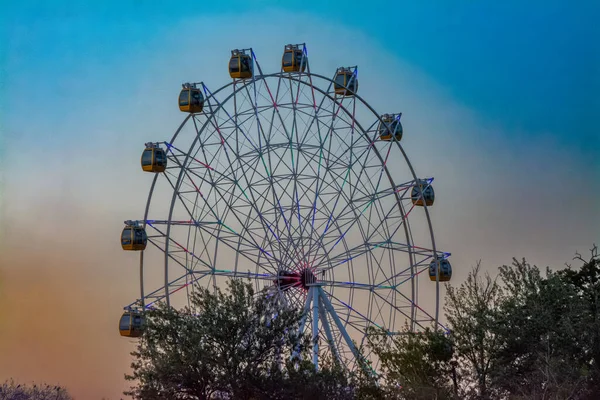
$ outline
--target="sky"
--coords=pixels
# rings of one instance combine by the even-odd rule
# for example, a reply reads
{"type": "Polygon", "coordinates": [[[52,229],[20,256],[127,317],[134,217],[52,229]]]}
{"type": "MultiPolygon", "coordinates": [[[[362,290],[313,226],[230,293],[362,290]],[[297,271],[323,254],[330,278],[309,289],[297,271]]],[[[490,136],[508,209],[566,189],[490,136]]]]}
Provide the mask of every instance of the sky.
{"type": "Polygon", "coordinates": [[[168,139],[184,117],[174,104],[181,82],[204,80],[214,89],[230,81],[225,68],[230,49],[252,47],[264,68],[278,64],[284,44],[306,42],[313,71],[329,75],[338,65],[359,65],[361,96],[380,112],[403,112],[405,149],[419,175],[435,177],[436,203],[431,212],[438,247],[452,253],[453,284],[460,284],[477,260],[492,274],[514,257],[526,257],[532,264],[561,268],[578,251],[584,255],[600,238],[600,162],[596,154],[600,140],[595,118],[600,112],[600,52],[597,2],[517,1],[401,2],[238,2],[176,5],[155,1],[57,2],[25,1],[11,4],[3,2],[0,23],[0,329],[0,378],[65,384],[77,398],[119,398],[126,385],[122,375],[128,371],[133,343],[118,336],[116,325],[121,308],[137,295],[137,255],[122,253],[118,240],[123,220],[141,217],[151,178],[139,170],[140,147],[145,141],[168,139]]]}

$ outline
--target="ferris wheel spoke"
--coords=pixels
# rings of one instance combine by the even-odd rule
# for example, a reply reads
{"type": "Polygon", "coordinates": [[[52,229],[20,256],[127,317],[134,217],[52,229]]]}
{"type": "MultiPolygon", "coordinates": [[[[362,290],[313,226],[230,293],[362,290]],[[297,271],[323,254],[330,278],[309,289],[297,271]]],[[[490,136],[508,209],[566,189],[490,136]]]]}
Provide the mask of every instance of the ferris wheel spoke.
{"type": "MultiPolygon", "coordinates": [[[[246,199],[247,202],[250,206],[251,207],[256,203],[256,199],[250,199],[247,195],[243,188],[240,186],[238,181],[237,180],[235,172],[234,173],[234,184],[238,186],[241,192],[246,199]]],[[[245,173],[241,167],[240,169],[246,180],[248,183],[248,179],[245,173]]],[[[230,205],[229,209],[233,211],[233,207],[230,205]]],[[[236,218],[240,224],[241,222],[237,216],[236,218]]],[[[254,192],[250,191],[251,196],[253,197],[253,193],[254,192]]],[[[265,230],[264,234],[267,234],[266,230],[265,230]]],[[[237,198],[242,200],[242,197],[237,198]]],[[[261,247],[256,244],[256,247],[261,247]]],[[[217,190],[215,186],[215,191],[219,191],[217,190]]],[[[258,169],[254,169],[255,172],[258,169]]],[[[235,211],[234,214],[236,214],[235,211]]]]}
{"type": "MultiPolygon", "coordinates": [[[[347,316],[348,316],[347,322],[351,325],[355,327],[364,328],[368,325],[372,325],[382,329],[384,327],[372,320],[367,316],[357,310],[349,304],[340,299],[336,296],[328,293],[329,297],[331,298],[330,303],[335,311],[334,303],[336,304],[343,310],[348,310],[347,316]]],[[[327,296],[324,297],[327,299],[327,296]]]]}
{"type": "MultiPolygon", "coordinates": [[[[225,236],[220,237],[210,231],[207,231],[210,236],[217,239],[232,249],[237,251],[251,262],[255,262],[258,253],[263,253],[265,252],[262,248],[257,249],[251,247],[247,249],[240,249],[237,239],[229,239],[225,236]]],[[[217,269],[212,265],[206,263],[193,253],[179,244],[175,240],[171,239],[175,245],[179,247],[181,251],[191,256],[204,266],[209,268],[212,274],[219,275],[217,271],[230,271],[228,270],[221,270],[217,269]]],[[[174,260],[191,274],[197,272],[190,270],[177,259],[173,256],[173,252],[170,252],[169,257],[174,260]]],[[[270,264],[260,264],[264,270],[269,270],[270,264]]],[[[271,277],[273,275],[267,274],[254,274],[257,276],[267,276],[271,277]]],[[[162,234],[164,235],[164,233],[151,224],[148,224],[162,234]]],[[[238,272],[238,274],[244,275],[245,273],[238,272]]],[[[160,250],[165,250],[157,246],[160,250]]],[[[238,238],[241,236],[236,236],[234,237],[238,238]]]]}
{"type": "MultiPolygon", "coordinates": [[[[230,247],[239,251],[243,255],[247,257],[250,261],[254,262],[256,258],[252,256],[257,252],[263,253],[268,256],[267,260],[278,262],[273,255],[262,248],[256,242],[247,240],[245,234],[244,236],[239,234],[226,225],[217,221],[207,222],[201,223],[195,220],[191,220],[189,221],[175,221],[171,223],[173,225],[193,225],[202,230],[209,235],[216,239],[221,241],[230,247]],[[213,225],[221,226],[233,233],[233,237],[237,239],[228,239],[226,235],[220,238],[210,230],[204,229],[205,226],[215,226],[213,225]],[[241,243],[246,243],[247,249],[241,249],[241,243]],[[236,246],[235,246],[231,243],[236,243],[236,246]]],[[[205,266],[212,267],[211,265],[207,264],[194,254],[190,253],[190,255],[199,262],[203,263],[205,266]]],[[[177,247],[187,252],[190,252],[177,242],[171,239],[177,247]]],[[[152,223],[153,220],[149,220],[148,223],[159,232],[164,235],[164,233],[156,228],[152,223]]],[[[167,221],[158,221],[159,224],[164,223],[170,224],[167,221]]],[[[269,265],[273,268],[273,263],[269,265]]],[[[264,264],[262,268],[267,268],[264,264]]]]}
{"type": "MultiPolygon", "coordinates": [[[[364,207],[361,204],[360,209],[354,207],[351,197],[347,202],[345,208],[337,215],[342,215],[342,213],[345,213],[347,208],[350,208],[354,215],[354,218],[350,220],[348,226],[342,234],[340,238],[328,249],[327,254],[331,253],[345,235],[360,221],[366,210],[370,208],[375,203],[375,199],[370,199],[364,207]]],[[[319,240],[322,243],[329,226],[329,222],[319,240]]],[[[342,195],[336,199],[336,203],[334,206],[334,211],[339,199],[343,196],[343,188],[339,191],[342,195]]],[[[333,209],[330,215],[330,219],[333,218],[333,209]]],[[[362,225],[360,225],[360,229],[362,230],[362,225]]],[[[382,221],[386,221],[383,218],[382,221]]]]}
{"type": "Polygon", "coordinates": [[[396,287],[391,285],[377,284],[361,283],[359,282],[341,281],[320,280],[315,284],[310,284],[306,286],[310,287],[315,286],[331,287],[350,288],[360,290],[370,291],[375,290],[388,290],[393,289],[396,287]]]}
{"type": "MultiPolygon", "coordinates": [[[[335,264],[325,269],[335,268],[336,265],[342,264],[352,259],[378,248],[388,248],[383,245],[390,243],[400,226],[397,226],[394,230],[390,232],[388,226],[384,221],[392,220],[396,218],[391,215],[393,209],[385,215],[378,218],[381,221],[371,235],[364,233],[365,240],[366,241],[357,247],[338,254],[330,258],[330,254],[334,251],[335,244],[319,258],[315,260],[315,265],[320,265],[324,259],[328,259],[330,263],[332,260],[335,264]],[[373,243],[373,233],[377,232],[381,226],[388,232],[385,234],[380,234],[379,240],[373,243]],[[339,263],[337,262],[339,258],[343,259],[339,263]]],[[[368,228],[373,227],[370,221],[374,219],[370,217],[365,221],[368,228]]],[[[401,250],[409,251],[409,246],[401,250]]],[[[347,233],[346,231],[343,235],[347,233]]]]}
{"type": "MultiPolygon", "coordinates": [[[[336,202],[329,216],[329,220],[327,225],[324,230],[321,236],[316,243],[320,243],[327,232],[329,228],[329,223],[333,218],[335,210],[339,201],[342,196],[345,196],[344,187],[348,179],[350,172],[353,168],[348,167],[344,176],[342,185],[338,188],[340,196],[336,197],[336,202]]],[[[337,215],[342,215],[346,210],[346,208],[354,206],[351,198],[346,203],[346,207],[337,215]]],[[[328,167],[325,172],[323,179],[324,183],[328,171],[333,176],[335,173],[333,168],[328,167]]],[[[338,181],[336,180],[342,178],[338,174],[337,179],[332,179],[333,183],[338,181]]],[[[355,185],[355,189],[351,196],[357,191],[358,185],[355,185]]],[[[318,199],[319,195],[318,192],[314,199],[318,199]]],[[[360,173],[359,175],[356,181],[360,181],[360,173]]],[[[315,213],[316,211],[316,207],[314,207],[315,213]]]]}
{"type": "MultiPolygon", "coordinates": [[[[271,152],[267,152],[267,162],[269,165],[268,169],[263,159],[263,162],[267,173],[270,190],[273,196],[273,203],[277,203],[280,212],[281,218],[283,218],[288,235],[292,236],[290,231],[291,221],[285,217],[285,213],[281,204],[281,199],[277,195],[274,185],[273,168],[271,154],[271,152]]],[[[259,118],[258,113],[256,116],[257,122],[258,134],[265,139],[265,142],[268,143],[268,135],[265,133],[259,118]]],[[[280,122],[284,130],[285,135],[289,137],[285,124],[277,110],[272,115],[278,114],[280,122]]],[[[293,257],[287,250],[287,245],[286,247],[286,257],[289,258],[293,257]]],[[[271,120],[270,126],[274,126],[273,120],[271,120]]],[[[293,162],[293,152],[292,154],[292,164],[293,162]]],[[[279,161],[281,163],[281,157],[279,161]]],[[[261,154],[261,159],[263,158],[261,154]]]]}
{"type": "MultiPolygon", "coordinates": [[[[180,250],[191,256],[204,266],[210,268],[214,268],[209,264],[207,263],[199,257],[180,244],[174,239],[166,235],[166,233],[159,229],[151,223],[146,223],[151,227],[161,234],[163,237],[168,238],[166,242],[175,244],[180,250]]],[[[185,270],[189,272],[189,268],[185,265],[178,261],[176,262],[182,266],[185,270]]],[[[173,251],[167,253],[168,256],[173,259],[173,251]]],[[[158,248],[165,252],[165,248],[158,248]]]]}
{"type": "MultiPolygon", "coordinates": [[[[199,221],[195,218],[194,212],[196,210],[198,198],[198,194],[202,194],[199,189],[195,184],[189,175],[188,171],[184,171],[185,173],[185,177],[189,179],[196,190],[196,199],[193,204],[193,211],[190,211],[188,207],[183,202],[181,194],[177,194],[188,214],[192,219],[194,225],[199,226],[199,221]]],[[[212,258],[208,250],[208,246],[203,236],[202,238],[203,244],[203,252],[208,258],[211,265],[216,265],[216,250],[212,258]]],[[[214,222],[218,222],[219,220],[214,210],[209,206],[212,215],[215,220],[214,222]]],[[[177,192],[177,189],[172,185],[175,191],[177,192]]],[[[194,243],[193,249],[195,249],[195,241],[194,243]]],[[[205,201],[204,207],[207,203],[205,201]]],[[[189,240],[189,233],[188,235],[188,242],[189,240]]],[[[203,196],[201,197],[205,200],[203,196]]]]}
{"type": "MultiPolygon", "coordinates": [[[[270,228],[270,224],[267,223],[261,215],[261,219],[263,220],[263,226],[265,225],[269,226],[269,230],[270,230],[277,240],[280,243],[279,236],[281,236],[277,234],[270,228]]],[[[251,187],[251,185],[245,172],[243,166],[239,165],[242,172],[242,174],[248,186],[251,187]]],[[[264,158],[260,154],[260,158],[265,169],[267,173],[269,176],[269,172],[264,161],[264,158]]],[[[249,191],[252,197],[251,204],[255,204],[256,202],[254,198],[254,192],[255,191],[251,190],[249,191]]],[[[261,214],[255,206],[255,210],[259,216],[261,214]]],[[[262,198],[266,201],[266,195],[262,198]]],[[[268,235],[268,233],[265,229],[265,234],[268,235]]],[[[254,171],[255,172],[259,169],[255,168],[254,171]]],[[[286,223],[287,225],[287,220],[286,223]]],[[[281,242],[280,245],[281,247],[281,242]]]]}
{"type": "Polygon", "coordinates": [[[293,290],[293,288],[284,291],[286,297],[289,299],[289,304],[294,304],[297,308],[301,308],[303,304],[304,304],[306,300],[306,296],[303,296],[301,291],[297,290],[293,290]]]}
{"type": "MultiPolygon", "coordinates": [[[[415,320],[415,323],[422,329],[427,328],[420,323],[426,321],[430,322],[435,321],[433,317],[414,302],[407,297],[406,295],[399,291],[395,291],[402,297],[407,301],[407,303],[413,304],[430,318],[429,320],[415,320]]],[[[376,292],[375,295],[377,296],[395,310],[399,312],[403,315],[408,319],[410,319],[406,313],[403,308],[401,308],[396,305],[391,303],[386,299],[376,292]]]]}
{"type": "MultiPolygon", "coordinates": [[[[318,117],[327,97],[323,96],[320,102],[318,108],[314,100],[314,89],[311,82],[311,86],[313,98],[314,110],[311,121],[307,126],[305,132],[303,133],[304,137],[308,137],[308,133],[312,128],[313,125],[316,121],[317,128],[317,132],[319,139],[319,165],[318,170],[320,171],[322,166],[323,156],[323,148],[326,142],[327,138],[332,138],[329,134],[324,137],[321,133],[320,121],[318,117]]],[[[316,213],[316,205],[318,198],[318,193],[320,172],[317,176],[317,182],[316,184],[317,188],[315,191],[315,199],[313,203],[313,212],[312,225],[314,231],[314,216],[316,213]]],[[[313,233],[311,232],[310,236],[312,237],[313,233]]]]}
{"type": "MultiPolygon", "coordinates": [[[[289,80],[290,88],[290,95],[292,102],[293,119],[292,120],[292,130],[295,134],[296,140],[295,146],[296,148],[298,161],[296,164],[294,174],[297,176],[305,172],[303,171],[309,166],[308,162],[302,170],[299,172],[300,158],[303,148],[308,144],[307,140],[312,137],[315,138],[315,133],[309,128],[302,132],[301,132],[297,122],[299,121],[307,125],[306,121],[302,117],[300,112],[298,112],[298,100],[303,86],[298,81],[295,100],[294,98],[293,89],[293,81],[289,80]],[[308,135],[312,132],[312,136],[308,135]]],[[[293,150],[291,147],[294,139],[290,137],[290,149],[293,156],[293,150]]],[[[315,158],[317,154],[312,154],[311,158],[315,158]]],[[[319,149],[322,141],[319,139],[319,149]]],[[[296,199],[298,196],[297,191],[296,193],[296,199]]],[[[305,152],[301,155],[305,156],[305,152]]]]}
{"type": "MultiPolygon", "coordinates": [[[[180,265],[184,270],[187,270],[187,267],[176,257],[172,254],[169,254],[169,257],[174,261],[180,265]]],[[[160,246],[161,245],[154,240],[149,239],[148,241],[154,246],[159,249],[159,250],[164,251],[164,248],[160,246]]]]}
{"type": "MultiPolygon", "coordinates": [[[[298,224],[298,228],[302,226],[302,222],[299,197],[298,196],[298,173],[300,162],[300,145],[298,135],[298,129],[295,110],[294,109],[292,123],[292,130],[290,138],[290,154],[292,158],[293,180],[293,185],[292,204],[290,216],[291,218],[296,210],[294,210],[293,203],[295,199],[296,204],[298,224]],[[297,148],[296,160],[294,162],[294,148],[292,147],[294,132],[296,136],[297,148]]],[[[308,260],[304,251],[304,246],[301,246],[302,252],[302,261],[306,264],[308,260]]],[[[290,85],[290,93],[293,99],[292,89],[290,85]]],[[[295,102],[293,102],[294,106],[295,102]]]]}
{"type": "MultiPolygon", "coordinates": [[[[418,251],[414,252],[414,254],[423,256],[420,261],[415,261],[413,266],[416,272],[412,272],[412,268],[407,268],[393,275],[385,280],[380,282],[380,284],[389,284],[391,280],[395,282],[396,278],[404,278],[399,282],[394,284],[394,287],[398,287],[409,280],[417,276],[423,272],[428,271],[429,267],[429,262],[434,259],[431,254],[432,250],[428,252],[418,251]]],[[[437,257],[441,259],[445,258],[450,254],[442,252],[438,252],[437,257]]]]}
{"type": "Polygon", "coordinates": [[[228,277],[241,278],[239,277],[251,278],[266,281],[272,281],[278,277],[275,274],[246,272],[230,270],[218,269],[202,271],[194,271],[189,274],[192,275],[198,274],[203,275],[209,275],[207,274],[223,277],[228,277]]]}
{"type": "MultiPolygon", "coordinates": [[[[192,285],[210,274],[206,273],[198,276],[187,282],[187,275],[181,276],[168,283],[167,287],[167,291],[169,295],[176,293],[180,290],[192,285]]],[[[146,304],[145,308],[152,308],[153,304],[159,302],[167,297],[167,295],[165,292],[165,288],[159,288],[146,297],[151,298],[155,301],[146,304]],[[157,293],[162,293],[160,295],[157,293]]]]}
{"type": "MultiPolygon", "coordinates": [[[[313,163],[315,158],[316,158],[316,154],[313,154],[311,158],[307,159],[304,153],[302,153],[306,165],[300,173],[304,176],[307,168],[309,168],[318,175],[320,175],[320,171],[315,171],[311,164],[313,163]]],[[[312,209],[313,213],[312,218],[310,215],[305,218],[305,221],[302,227],[302,234],[307,230],[309,221],[314,225],[315,213],[316,209],[316,205],[313,205],[312,209]]],[[[328,188],[332,186],[330,182],[323,182],[324,185],[321,186],[321,189],[328,188]]],[[[306,197],[308,199],[311,190],[305,190],[302,198],[306,197]]],[[[317,200],[319,192],[317,187],[315,191],[317,195],[315,197],[317,200]]],[[[311,178],[312,181],[318,180],[318,176],[317,178],[311,178]]],[[[301,187],[304,183],[298,182],[301,187]]],[[[334,188],[334,192],[337,192],[337,188],[334,188]]],[[[299,202],[301,198],[298,198],[297,201],[299,202]]],[[[332,169],[330,172],[334,173],[332,169]]],[[[297,178],[296,181],[300,181],[297,178]]]]}

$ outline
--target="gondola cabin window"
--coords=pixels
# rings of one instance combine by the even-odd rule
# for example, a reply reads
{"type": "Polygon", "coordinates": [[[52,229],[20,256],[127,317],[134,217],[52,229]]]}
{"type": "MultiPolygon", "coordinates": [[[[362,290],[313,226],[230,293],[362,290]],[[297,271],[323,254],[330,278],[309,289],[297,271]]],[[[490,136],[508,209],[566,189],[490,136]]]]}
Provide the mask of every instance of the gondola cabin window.
{"type": "Polygon", "coordinates": [[[122,238],[121,238],[123,246],[124,245],[130,245],[132,244],[131,235],[131,228],[127,227],[129,228],[125,228],[122,233],[122,238]]]}
{"type": "Polygon", "coordinates": [[[180,94],[179,101],[179,105],[182,106],[188,106],[189,104],[189,90],[182,90],[180,94]]]}
{"type": "Polygon", "coordinates": [[[229,68],[231,73],[239,73],[240,71],[239,62],[239,58],[237,57],[232,57],[229,64],[229,68]]]}
{"type": "Polygon", "coordinates": [[[283,58],[283,67],[292,67],[293,65],[293,53],[291,52],[285,52],[283,58]]]}

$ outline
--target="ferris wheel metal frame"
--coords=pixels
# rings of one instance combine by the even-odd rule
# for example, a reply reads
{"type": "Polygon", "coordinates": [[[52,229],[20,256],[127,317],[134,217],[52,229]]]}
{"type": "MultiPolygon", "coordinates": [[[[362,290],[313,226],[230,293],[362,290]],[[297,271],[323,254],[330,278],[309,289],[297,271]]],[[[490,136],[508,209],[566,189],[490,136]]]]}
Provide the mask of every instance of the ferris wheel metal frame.
{"type": "MultiPolygon", "coordinates": [[[[123,309],[127,311],[135,311],[151,309],[156,302],[163,301],[170,305],[172,296],[183,288],[187,291],[200,280],[210,275],[215,287],[217,277],[253,278],[257,283],[271,281],[272,295],[280,296],[297,307],[302,307],[304,313],[300,326],[299,333],[303,332],[308,321],[312,326],[313,347],[312,352],[313,362],[318,368],[319,356],[324,351],[319,345],[319,337],[323,337],[329,344],[328,348],[336,358],[350,368],[347,363],[354,357],[355,366],[359,356],[358,347],[348,332],[351,312],[360,313],[354,309],[353,305],[336,298],[332,293],[335,288],[346,288],[352,293],[354,289],[368,291],[373,297],[377,290],[397,291],[410,305],[410,313],[399,309],[388,301],[394,321],[398,312],[410,322],[410,329],[422,328],[427,323],[431,323],[437,328],[447,329],[439,321],[440,273],[439,260],[447,260],[451,253],[436,251],[435,237],[427,203],[422,204],[431,248],[415,246],[408,216],[415,206],[414,201],[410,210],[406,211],[404,203],[410,197],[403,197],[416,187],[420,197],[424,199],[424,187],[416,183],[424,181],[418,177],[399,140],[390,140],[385,149],[380,152],[376,147],[380,126],[385,126],[390,136],[394,135],[389,125],[385,124],[381,115],[353,90],[341,95],[331,88],[336,88],[336,78],[340,68],[332,78],[311,72],[305,44],[301,44],[302,52],[302,59],[301,63],[305,63],[305,70],[294,72],[280,72],[264,74],[252,48],[239,50],[235,49],[235,54],[249,54],[251,61],[251,77],[246,79],[234,79],[213,92],[202,82],[182,85],[186,87],[200,88],[202,92],[204,108],[201,113],[189,113],[169,141],[146,144],[156,148],[164,143],[168,160],[175,165],[170,168],[179,170],[175,183],[167,177],[167,171],[155,173],[147,199],[143,220],[125,222],[129,225],[141,225],[145,231],[150,226],[157,235],[148,235],[148,242],[164,253],[164,284],[148,294],[144,290],[144,251],[140,251],[140,298],[123,309]],[[266,261],[269,251],[263,249],[262,245],[257,243],[250,245],[255,247],[250,257],[242,248],[242,239],[249,240],[243,237],[244,233],[251,237],[249,225],[255,223],[262,225],[265,237],[271,234],[280,241],[278,246],[271,245],[271,250],[275,249],[284,254],[287,250],[275,232],[283,218],[289,234],[287,246],[297,244],[298,248],[293,249],[298,256],[300,244],[304,247],[304,227],[299,227],[292,235],[291,226],[292,222],[286,220],[284,210],[276,194],[274,173],[267,177],[275,199],[268,205],[273,207],[273,214],[281,213],[274,221],[265,217],[266,211],[261,212],[257,199],[253,197],[253,188],[245,173],[245,164],[240,162],[242,155],[238,148],[237,152],[231,145],[227,146],[219,127],[224,130],[225,123],[220,125],[218,117],[223,111],[226,115],[226,124],[231,123],[236,133],[236,146],[240,146],[237,133],[247,130],[240,118],[252,118],[252,111],[255,115],[259,142],[261,141],[259,109],[257,90],[261,90],[260,83],[265,88],[272,104],[264,107],[274,112],[271,118],[271,129],[277,122],[285,130],[286,126],[279,110],[286,106],[291,106],[295,124],[301,90],[307,89],[312,95],[313,104],[299,104],[314,108],[314,120],[318,120],[324,103],[329,102],[338,111],[330,116],[333,121],[341,110],[350,120],[346,122],[352,125],[352,134],[357,133],[359,138],[366,141],[366,152],[374,154],[381,164],[380,182],[384,174],[390,186],[383,190],[365,194],[362,198],[350,198],[349,203],[358,202],[362,205],[369,203],[368,207],[384,198],[391,198],[394,205],[373,230],[388,226],[387,220],[392,213],[400,213],[393,217],[400,221],[391,236],[394,236],[402,228],[407,243],[393,241],[391,237],[384,241],[368,243],[362,233],[365,242],[363,248],[347,248],[345,235],[354,226],[355,222],[343,233],[340,226],[346,226],[337,220],[331,223],[333,215],[332,211],[323,234],[320,239],[322,247],[324,238],[330,226],[337,224],[336,228],[341,235],[333,247],[343,240],[346,251],[338,254],[332,258],[327,255],[321,255],[320,262],[326,257],[326,267],[320,268],[308,262],[302,267],[296,265],[292,268],[288,265],[293,257],[285,254],[278,259],[270,254],[276,268],[271,274],[263,272],[259,273],[260,268],[266,269],[268,265],[266,261]],[[196,201],[201,198],[208,203],[199,188],[189,176],[192,163],[196,163],[196,167],[209,171],[211,175],[204,175],[201,183],[215,186],[220,182],[226,181],[234,187],[238,185],[243,193],[244,189],[238,183],[237,175],[227,176],[227,171],[219,171],[207,160],[192,154],[196,147],[208,146],[200,143],[202,134],[213,128],[213,133],[218,133],[225,154],[229,150],[238,163],[249,187],[252,199],[247,196],[245,201],[240,194],[234,201],[247,202],[258,218],[251,221],[249,213],[246,221],[247,227],[240,221],[243,228],[240,234],[229,227],[214,213],[215,221],[197,219],[193,212],[188,211],[190,220],[177,220],[173,218],[175,206],[184,202],[181,197],[181,186],[188,178],[196,190],[196,201]],[[364,256],[369,257],[375,250],[387,252],[394,255],[400,253],[408,254],[409,265],[397,273],[392,273],[376,284],[370,282],[366,284],[352,281],[337,281],[324,279],[327,273],[332,277],[337,266],[346,263],[352,263],[353,259],[364,256]],[[196,235],[193,240],[194,247],[191,251],[188,246],[173,238],[173,230],[180,226],[189,227],[188,244],[192,230],[205,232],[210,241],[210,234],[215,238],[214,260],[204,260],[196,254],[195,247],[197,243],[196,235]],[[160,176],[166,176],[173,191],[168,218],[160,220],[149,219],[149,212],[157,182],[160,176]],[[418,275],[429,269],[429,263],[437,263],[435,285],[435,311],[429,313],[418,305],[418,275]],[[387,165],[393,148],[400,152],[410,172],[411,179],[398,184],[387,165]],[[234,270],[217,269],[215,263],[219,244],[234,250],[236,259],[234,270]],[[267,82],[270,78],[290,85],[291,103],[278,102],[279,85],[274,98],[267,82]],[[192,120],[196,134],[188,151],[175,147],[175,142],[184,128],[192,120]],[[356,112],[357,102],[375,117],[374,122],[368,127],[364,126],[358,121],[356,112]],[[238,260],[240,256],[252,261],[256,261],[256,273],[238,270],[238,260]],[[244,100],[243,91],[251,98],[254,94],[254,102],[248,110],[238,110],[237,103],[244,100]],[[227,229],[240,237],[236,248],[231,246],[231,240],[219,235],[227,229]],[[179,265],[187,272],[171,280],[169,267],[174,264],[179,265]],[[189,268],[188,259],[209,269],[200,273],[189,268]],[[399,286],[410,281],[410,300],[405,294],[398,291],[399,286]],[[345,321],[339,316],[342,303],[350,309],[345,321]],[[209,225],[219,225],[216,235],[209,233],[209,225]],[[185,264],[173,253],[176,251],[185,253],[185,264]],[[297,288],[305,294],[292,297],[289,293],[297,288]],[[326,89],[314,85],[313,80],[319,80],[325,83],[326,89]],[[233,100],[235,113],[232,116],[227,107],[233,100]],[[206,118],[202,126],[198,127],[199,118],[206,118]],[[417,317],[418,312],[425,316],[423,320],[417,317]],[[347,356],[342,356],[341,347],[345,349],[347,356]],[[225,98],[220,100],[217,96],[225,93],[225,98]],[[321,103],[317,106],[316,98],[320,96],[321,103]],[[349,99],[349,105],[343,105],[345,99],[349,99]],[[297,95],[294,103],[293,89],[297,95]],[[276,114],[280,121],[275,122],[276,114]],[[298,239],[299,243],[289,239],[298,239]],[[316,276],[321,273],[321,280],[316,276]],[[325,289],[331,288],[331,293],[325,289]],[[386,153],[384,157],[381,153],[386,153]]],[[[292,208],[298,207],[297,215],[300,221],[301,207],[297,182],[294,182],[295,205],[292,198],[292,208]]],[[[361,314],[366,321],[365,326],[378,326],[386,329],[387,333],[391,335],[397,334],[399,330],[390,330],[361,314]]],[[[320,171],[315,192],[314,211],[312,215],[313,231],[315,219],[320,171]]],[[[258,153],[262,159],[263,150],[271,145],[264,137],[266,144],[259,143],[258,153]]],[[[346,70],[353,72],[349,82],[357,78],[357,67],[350,67],[346,70]]],[[[314,262],[320,249],[319,244],[312,241],[309,251],[317,246],[314,262]]],[[[353,205],[344,204],[354,212],[356,221],[363,215],[357,215],[353,205]]],[[[390,262],[392,272],[396,272],[395,267],[395,256],[392,256],[390,262]]],[[[337,208],[338,199],[344,197],[343,186],[335,203],[337,208]]],[[[369,281],[375,281],[375,272],[369,275],[369,281]]],[[[319,150],[323,154],[324,142],[320,142],[319,150]]],[[[350,159],[352,159],[353,145],[354,141],[350,145],[350,159]]],[[[290,140],[289,149],[293,159],[293,148],[290,140]]],[[[353,168],[354,164],[348,164],[348,175],[353,168]]],[[[429,186],[434,178],[428,178],[425,183],[429,186]]],[[[233,204],[227,204],[226,209],[234,210],[233,204]]],[[[234,196],[232,190],[229,202],[233,202],[234,196]]],[[[299,176],[292,173],[293,179],[297,180],[299,176]]],[[[335,129],[333,122],[329,125],[331,130],[335,129]]],[[[367,161],[364,161],[363,169],[367,169],[367,161]]],[[[299,155],[301,143],[297,142],[299,155]]],[[[332,162],[340,162],[341,156],[332,162]]],[[[370,216],[366,224],[371,225],[370,216]]],[[[355,186],[360,182],[361,173],[355,186]]],[[[321,159],[319,159],[319,169],[321,166],[321,159]]],[[[278,166],[283,162],[280,158],[278,166]]],[[[335,180],[332,173],[332,183],[335,180]]],[[[325,181],[326,172],[322,179],[325,181]]],[[[263,201],[263,208],[267,202],[263,201]]],[[[289,179],[283,176],[282,180],[289,179]]],[[[373,161],[374,167],[378,165],[373,161]]],[[[274,151],[269,149],[264,152],[274,151]]],[[[354,272],[348,274],[353,276],[354,272]]],[[[293,209],[290,215],[294,214],[293,209]]]]}

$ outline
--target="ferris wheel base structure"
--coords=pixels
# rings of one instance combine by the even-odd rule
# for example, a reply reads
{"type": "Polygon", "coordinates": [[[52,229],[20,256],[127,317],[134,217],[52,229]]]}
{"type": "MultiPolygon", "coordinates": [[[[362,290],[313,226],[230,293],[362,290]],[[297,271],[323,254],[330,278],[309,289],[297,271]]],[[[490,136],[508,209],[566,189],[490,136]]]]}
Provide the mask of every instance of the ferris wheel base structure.
{"type": "Polygon", "coordinates": [[[313,363],[318,366],[319,355],[329,352],[351,370],[359,363],[356,343],[364,343],[367,328],[376,326],[391,335],[400,332],[403,323],[415,331],[430,326],[446,329],[439,321],[440,283],[451,280],[450,253],[437,250],[429,210],[436,200],[431,178],[418,178],[401,143],[404,135],[400,113],[379,114],[358,95],[357,67],[339,67],[331,78],[311,72],[305,44],[285,45],[279,72],[265,75],[252,49],[232,50],[228,65],[231,82],[212,92],[204,83],[184,83],[178,97],[179,110],[188,115],[169,141],[147,142],[141,156],[141,169],[154,175],[142,220],[126,220],[121,237],[122,250],[140,252],[140,298],[125,307],[118,327],[123,337],[142,337],[145,312],[161,301],[172,307],[177,301],[186,303],[195,286],[216,286],[226,278],[252,278],[257,288],[277,297],[281,304],[304,310],[299,333],[311,326],[313,341],[313,363]],[[423,273],[430,278],[424,282],[434,283],[434,296],[419,277],[423,273]],[[328,345],[318,347],[320,339],[328,345]]]}

